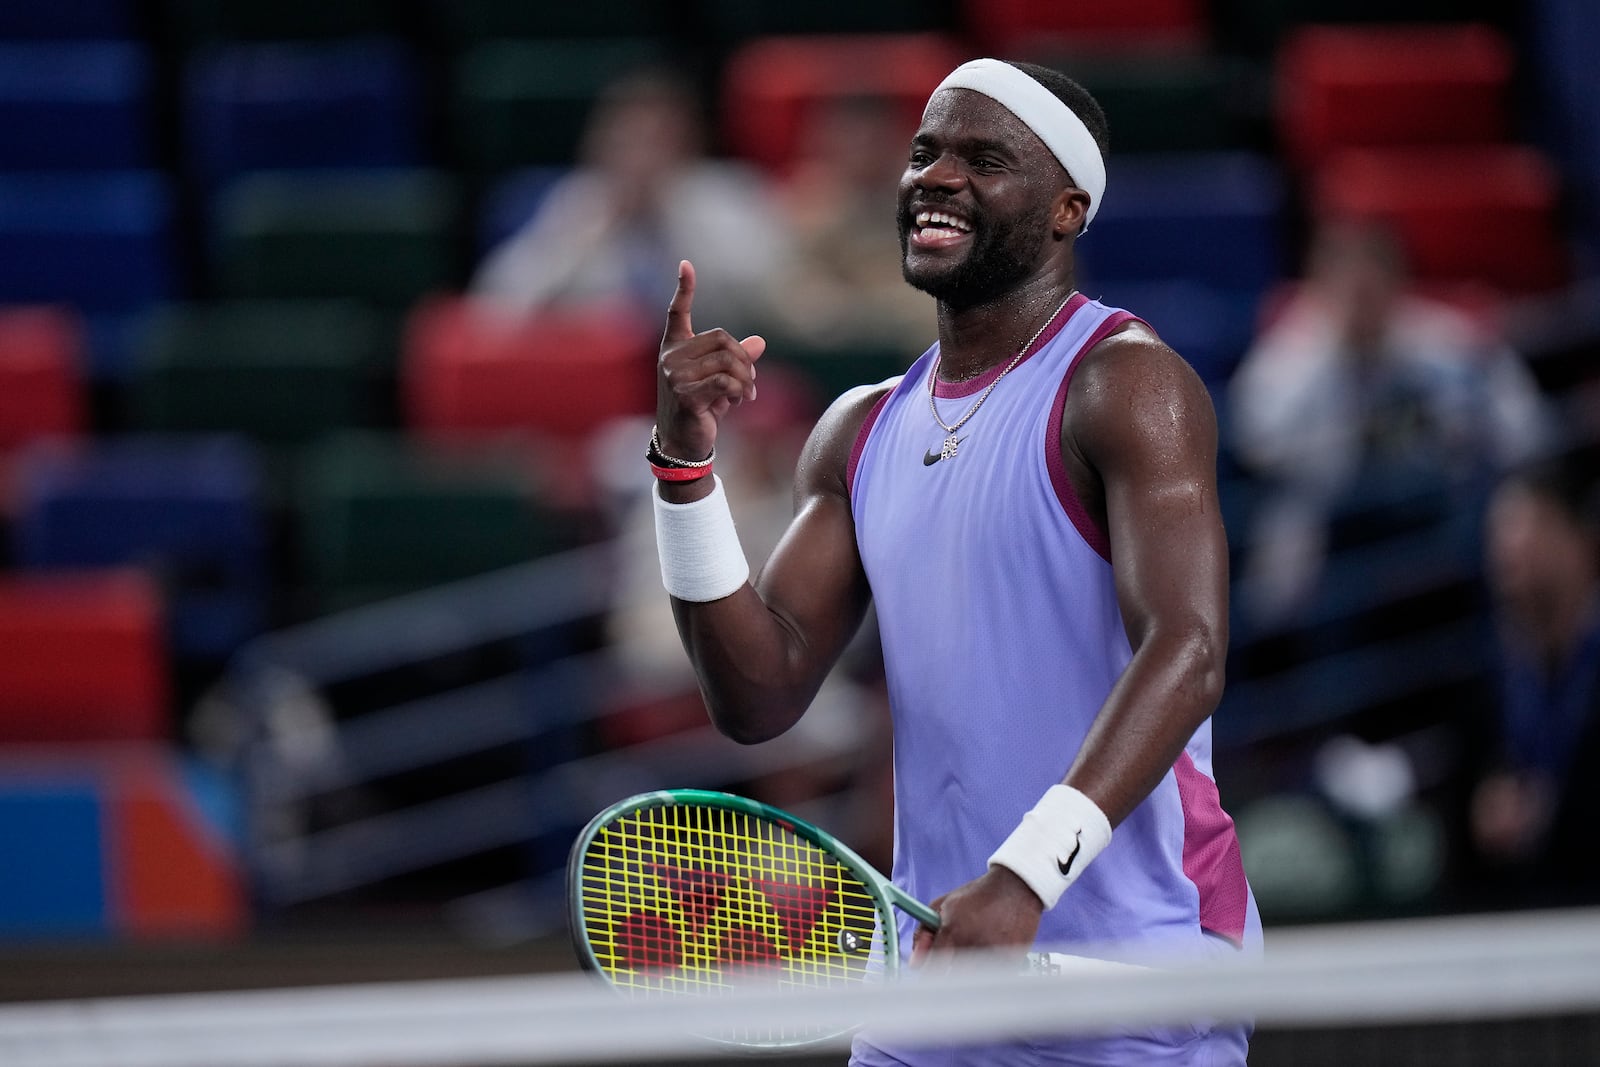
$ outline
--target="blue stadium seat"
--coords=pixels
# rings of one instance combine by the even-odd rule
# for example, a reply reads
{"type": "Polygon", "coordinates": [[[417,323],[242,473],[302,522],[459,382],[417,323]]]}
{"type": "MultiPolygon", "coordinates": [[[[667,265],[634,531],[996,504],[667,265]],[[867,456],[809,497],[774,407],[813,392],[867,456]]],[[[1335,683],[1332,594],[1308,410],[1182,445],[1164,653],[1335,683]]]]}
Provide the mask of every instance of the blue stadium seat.
{"type": "Polygon", "coordinates": [[[1236,292],[1199,281],[1179,280],[1154,282],[1116,282],[1102,291],[1091,289],[1089,294],[1112,306],[1121,306],[1142,318],[1193,367],[1214,393],[1219,391],[1250,344],[1255,332],[1258,301],[1251,292],[1236,292]]]}
{"type": "Polygon", "coordinates": [[[268,544],[258,457],[243,441],[227,438],[174,439],[128,438],[102,443],[95,451],[74,454],[37,451],[26,458],[18,474],[17,513],[14,526],[14,557],[19,568],[30,571],[124,565],[145,566],[166,587],[172,647],[180,655],[210,658],[223,656],[262,630],[267,620],[269,587],[268,544]]]}
{"type": "Polygon", "coordinates": [[[138,12],[142,0],[52,0],[48,2],[22,2],[0,3],[0,40],[24,39],[72,39],[97,40],[134,38],[140,32],[138,12]]]}
{"type": "Polygon", "coordinates": [[[98,173],[45,172],[0,174],[0,303],[72,303],[89,312],[133,313],[171,296],[178,284],[172,236],[174,209],[172,190],[163,174],[135,170],[98,173]]]}
{"type": "Polygon", "coordinates": [[[217,198],[213,235],[216,279],[223,295],[246,298],[289,299],[354,299],[399,311],[425,294],[457,287],[462,199],[459,183],[449,175],[430,170],[384,169],[254,173],[232,182],[217,198]]]}
{"type": "Polygon", "coordinates": [[[420,75],[410,54],[400,44],[372,37],[344,41],[218,45],[196,54],[186,72],[184,91],[185,152],[188,169],[207,193],[241,172],[268,169],[407,167],[423,161],[420,75]]]}
{"type": "Polygon", "coordinates": [[[1592,58],[1592,41],[1600,29],[1600,8],[1587,0],[1550,0],[1533,6],[1529,13],[1529,77],[1536,87],[1537,105],[1523,117],[1531,124],[1540,144],[1560,161],[1566,172],[1570,210],[1577,240],[1582,247],[1587,271],[1600,273],[1600,72],[1592,58]]]}
{"type": "Polygon", "coordinates": [[[100,42],[0,43],[0,170],[137,169],[152,162],[150,116],[151,63],[143,47],[132,42],[100,42]]]}
{"type": "Polygon", "coordinates": [[[567,168],[556,166],[535,166],[513,172],[498,180],[487,189],[478,212],[477,227],[477,253],[481,256],[504,242],[535,216],[545,197],[560,178],[567,173],[567,168]]]}
{"type": "Polygon", "coordinates": [[[275,41],[332,40],[395,32],[407,19],[408,0],[204,0],[152,0],[160,6],[164,24],[178,50],[190,50],[212,41],[275,41]]]}
{"type": "Polygon", "coordinates": [[[1282,274],[1285,186],[1277,164],[1253,154],[1224,152],[1133,157],[1112,160],[1104,208],[1078,247],[1080,282],[1088,293],[1117,282],[1197,281],[1235,294],[1260,296],[1282,274]]]}

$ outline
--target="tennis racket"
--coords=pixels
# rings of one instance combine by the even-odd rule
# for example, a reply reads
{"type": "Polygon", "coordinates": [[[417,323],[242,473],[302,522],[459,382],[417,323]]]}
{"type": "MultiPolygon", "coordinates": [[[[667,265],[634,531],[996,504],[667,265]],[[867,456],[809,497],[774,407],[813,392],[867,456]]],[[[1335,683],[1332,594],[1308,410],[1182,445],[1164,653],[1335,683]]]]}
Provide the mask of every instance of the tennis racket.
{"type": "MultiPolygon", "coordinates": [[[[580,962],[627,996],[650,998],[715,994],[744,984],[767,983],[783,988],[832,987],[879,981],[897,972],[903,960],[894,907],[936,930],[939,914],[899,889],[840,841],[814,825],[769,805],[726,793],[685,789],[648,792],[625,799],[599,813],[575,840],[567,867],[570,928],[580,962]]],[[[839,1034],[789,1029],[755,1033],[732,1025],[725,1031],[703,1036],[732,1045],[776,1050],[807,1045],[839,1034]]]]}

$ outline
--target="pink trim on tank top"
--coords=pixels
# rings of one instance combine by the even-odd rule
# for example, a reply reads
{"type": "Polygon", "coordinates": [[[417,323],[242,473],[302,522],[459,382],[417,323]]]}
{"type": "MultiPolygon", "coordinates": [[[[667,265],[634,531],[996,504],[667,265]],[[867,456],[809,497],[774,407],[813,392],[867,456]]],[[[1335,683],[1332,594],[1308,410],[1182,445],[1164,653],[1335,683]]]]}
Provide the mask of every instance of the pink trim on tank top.
{"type": "Polygon", "coordinates": [[[1226,939],[1236,946],[1242,945],[1247,921],[1249,895],[1239,843],[1232,819],[1222,808],[1216,783],[1196,767],[1189,753],[1185,750],[1173,767],[1184,820],[1183,873],[1196,886],[1199,896],[1199,920],[1201,928],[1226,939]]]}
{"type": "Polygon", "coordinates": [[[869,410],[853,443],[847,465],[846,488],[848,493],[853,494],[856,471],[871,430],[896,388],[888,388],[869,410]]]}
{"type": "MultiPolygon", "coordinates": [[[[1077,310],[1089,301],[1082,293],[1074,293],[1063,306],[1025,352],[1018,365],[1026,362],[1047,345],[1063,328],[1077,310]]],[[[975,395],[997,379],[1006,366],[1002,363],[990,369],[975,379],[954,383],[944,381],[935,377],[934,386],[934,396],[943,399],[952,399],[975,395]]]]}
{"type": "Polygon", "coordinates": [[[1108,533],[1089,513],[1073,487],[1067,473],[1062,452],[1060,433],[1068,390],[1072,379],[1083,357],[1110,334],[1130,322],[1143,320],[1125,311],[1117,311],[1107,317],[1082,345],[1072,359],[1058,389],[1047,425],[1045,447],[1047,468],[1059,502],[1087,544],[1106,560],[1111,562],[1111,551],[1108,533]]]}

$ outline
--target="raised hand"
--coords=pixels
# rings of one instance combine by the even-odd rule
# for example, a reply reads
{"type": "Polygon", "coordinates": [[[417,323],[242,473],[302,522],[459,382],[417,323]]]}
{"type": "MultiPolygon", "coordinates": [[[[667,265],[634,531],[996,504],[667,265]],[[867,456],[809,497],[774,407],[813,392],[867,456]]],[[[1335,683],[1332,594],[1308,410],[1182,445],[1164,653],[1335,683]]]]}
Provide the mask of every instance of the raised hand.
{"type": "Polygon", "coordinates": [[[756,334],[739,341],[720,327],[695,334],[690,319],[695,287],[695,271],[690,261],[680,262],[677,288],[668,309],[658,364],[658,402],[657,423],[662,451],[677,458],[696,460],[709,456],[715,444],[720,420],[733,405],[756,399],[755,364],[766,349],[766,341],[756,334]]]}

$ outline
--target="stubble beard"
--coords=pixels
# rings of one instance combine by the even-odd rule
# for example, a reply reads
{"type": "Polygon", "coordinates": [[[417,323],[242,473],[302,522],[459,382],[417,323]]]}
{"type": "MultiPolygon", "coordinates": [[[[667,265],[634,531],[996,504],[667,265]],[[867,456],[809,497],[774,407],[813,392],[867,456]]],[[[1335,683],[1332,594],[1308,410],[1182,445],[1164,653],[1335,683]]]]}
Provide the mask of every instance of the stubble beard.
{"type": "Polygon", "coordinates": [[[958,310],[990,302],[1015,288],[1036,270],[1047,234],[1048,207],[1006,220],[993,220],[988,216],[973,216],[974,238],[966,256],[952,266],[941,270],[914,270],[908,258],[911,223],[908,212],[902,210],[898,221],[903,277],[911,285],[953,309],[958,310]]]}

